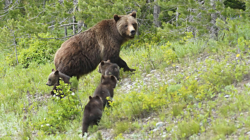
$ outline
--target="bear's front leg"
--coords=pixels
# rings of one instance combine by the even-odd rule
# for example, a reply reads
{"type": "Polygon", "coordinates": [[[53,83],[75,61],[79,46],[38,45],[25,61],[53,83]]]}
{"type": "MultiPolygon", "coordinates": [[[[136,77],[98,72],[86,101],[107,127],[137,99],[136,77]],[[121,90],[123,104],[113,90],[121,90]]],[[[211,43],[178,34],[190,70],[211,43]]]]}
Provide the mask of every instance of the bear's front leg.
{"type": "Polygon", "coordinates": [[[121,69],[122,67],[124,71],[131,71],[132,72],[136,70],[134,69],[129,68],[126,62],[119,57],[116,61],[115,63],[117,63],[117,64],[121,69]]]}

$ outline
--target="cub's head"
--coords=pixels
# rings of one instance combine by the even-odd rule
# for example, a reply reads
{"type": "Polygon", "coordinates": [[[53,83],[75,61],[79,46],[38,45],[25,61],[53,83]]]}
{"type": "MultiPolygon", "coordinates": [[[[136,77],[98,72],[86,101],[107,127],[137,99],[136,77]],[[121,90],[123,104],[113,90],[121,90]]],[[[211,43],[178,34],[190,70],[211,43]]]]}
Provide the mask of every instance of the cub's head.
{"type": "Polygon", "coordinates": [[[59,76],[59,72],[57,69],[56,72],[53,68],[52,71],[49,75],[48,80],[46,84],[46,85],[50,86],[54,86],[57,82],[58,84],[59,76]]]}
{"type": "Polygon", "coordinates": [[[96,96],[93,97],[89,96],[89,104],[90,106],[89,107],[93,109],[96,108],[101,108],[102,110],[103,106],[103,100],[100,98],[102,97],[96,96]]]}
{"type": "Polygon", "coordinates": [[[110,60],[106,60],[108,61],[102,61],[99,65],[99,67],[98,72],[101,73],[103,74],[101,75],[114,75],[117,79],[118,81],[119,79],[119,69],[120,69],[118,65],[114,63],[111,63],[110,60]]]}
{"type": "Polygon", "coordinates": [[[119,33],[120,33],[120,35],[127,39],[133,39],[135,36],[137,30],[137,26],[136,13],[134,10],[133,12],[127,15],[114,15],[114,20],[116,21],[116,25],[119,33]]]}
{"type": "Polygon", "coordinates": [[[105,69],[113,63],[109,62],[111,61],[109,60],[105,61],[101,61],[101,64],[100,62],[98,72],[104,74],[105,73],[105,69]]]}
{"type": "Polygon", "coordinates": [[[101,80],[101,84],[105,85],[109,85],[113,88],[115,88],[117,83],[117,80],[115,76],[111,75],[102,75],[101,80]]]}

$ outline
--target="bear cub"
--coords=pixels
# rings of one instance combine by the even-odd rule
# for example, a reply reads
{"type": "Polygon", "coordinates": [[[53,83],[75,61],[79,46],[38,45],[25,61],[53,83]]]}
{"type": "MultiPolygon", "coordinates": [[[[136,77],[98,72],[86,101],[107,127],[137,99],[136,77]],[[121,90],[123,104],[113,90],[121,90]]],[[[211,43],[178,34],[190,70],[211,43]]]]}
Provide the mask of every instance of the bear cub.
{"type": "Polygon", "coordinates": [[[50,86],[54,86],[51,92],[52,95],[56,95],[55,94],[53,90],[57,90],[57,86],[59,85],[59,80],[61,79],[65,82],[63,83],[68,83],[68,85],[71,77],[68,76],[62,73],[57,70],[55,71],[53,68],[52,71],[49,75],[48,80],[46,84],[46,85],[50,86]]]}
{"type": "Polygon", "coordinates": [[[89,96],[89,101],[85,107],[84,110],[82,126],[82,136],[84,136],[85,132],[87,133],[88,128],[91,124],[91,126],[95,125],[99,125],[98,124],[102,116],[103,108],[103,102],[101,98],[102,97],[96,96],[93,97],[89,96]]]}
{"type": "Polygon", "coordinates": [[[103,102],[103,109],[106,105],[107,104],[109,108],[110,105],[108,103],[107,97],[113,98],[114,92],[114,88],[116,87],[117,81],[116,77],[112,75],[102,75],[100,84],[98,86],[95,91],[93,96],[100,96],[102,98],[103,102]]]}
{"type": "Polygon", "coordinates": [[[99,67],[98,72],[102,74],[103,75],[114,75],[117,79],[118,81],[119,79],[119,66],[115,63],[110,62],[110,60],[106,60],[108,61],[102,61],[99,65],[99,67]]]}

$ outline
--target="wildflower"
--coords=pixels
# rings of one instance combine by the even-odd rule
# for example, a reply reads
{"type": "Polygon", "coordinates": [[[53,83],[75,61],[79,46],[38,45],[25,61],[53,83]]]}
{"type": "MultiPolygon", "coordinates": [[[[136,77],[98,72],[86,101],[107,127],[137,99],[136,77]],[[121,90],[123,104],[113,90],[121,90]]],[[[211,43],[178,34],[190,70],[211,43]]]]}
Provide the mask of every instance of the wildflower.
{"type": "Polygon", "coordinates": [[[237,54],[236,57],[238,58],[240,55],[241,54],[237,54]]]}

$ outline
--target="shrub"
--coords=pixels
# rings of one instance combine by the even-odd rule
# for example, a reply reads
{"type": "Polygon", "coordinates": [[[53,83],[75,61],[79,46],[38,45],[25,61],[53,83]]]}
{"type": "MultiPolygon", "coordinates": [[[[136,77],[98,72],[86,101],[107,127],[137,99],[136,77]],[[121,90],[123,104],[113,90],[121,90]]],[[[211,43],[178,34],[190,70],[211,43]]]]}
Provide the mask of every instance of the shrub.
{"type": "Polygon", "coordinates": [[[61,99],[60,98],[56,96],[52,97],[52,98],[54,101],[53,105],[48,107],[48,113],[46,118],[35,124],[35,126],[37,129],[45,131],[46,133],[53,134],[57,132],[61,132],[65,130],[65,127],[68,122],[78,117],[76,116],[82,116],[80,115],[81,111],[80,102],[76,94],[70,90],[70,85],[66,84],[62,81],[60,81],[60,85],[58,87],[58,92],[56,92],[57,95],[63,93],[64,93],[65,97],[61,99]]]}
{"type": "MultiPolygon", "coordinates": [[[[56,51],[62,42],[61,40],[57,40],[53,39],[49,40],[42,40],[36,37],[31,38],[33,39],[25,39],[20,42],[19,43],[18,58],[19,63],[25,68],[27,68],[31,62],[35,62],[38,64],[44,64],[48,62],[53,60],[53,56],[56,51]]],[[[16,60],[16,56],[13,54],[9,54],[8,56],[7,54],[6,60],[8,64],[13,66],[17,64],[16,60]]],[[[44,38],[51,38],[52,36],[48,34],[40,34],[38,35],[44,38]]]]}

